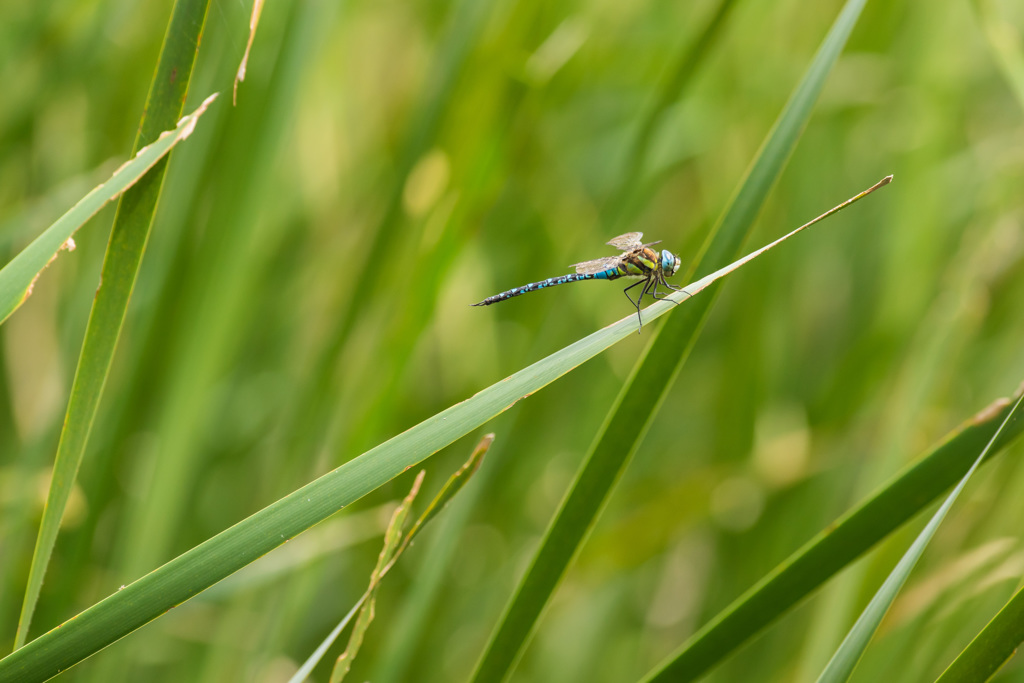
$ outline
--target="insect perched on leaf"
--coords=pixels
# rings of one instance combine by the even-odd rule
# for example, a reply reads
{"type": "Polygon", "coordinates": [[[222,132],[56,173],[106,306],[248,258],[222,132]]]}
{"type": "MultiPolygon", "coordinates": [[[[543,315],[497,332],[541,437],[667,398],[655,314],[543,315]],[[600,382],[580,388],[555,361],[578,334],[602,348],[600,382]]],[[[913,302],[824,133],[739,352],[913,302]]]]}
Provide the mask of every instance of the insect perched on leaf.
{"type": "Polygon", "coordinates": [[[676,273],[680,265],[679,257],[664,249],[659,253],[649,247],[661,242],[641,243],[642,232],[629,232],[610,240],[607,244],[623,252],[619,255],[587,261],[573,265],[576,272],[517,287],[489,297],[473,306],[487,306],[529,292],[566,283],[593,279],[610,280],[628,278],[640,280],[624,289],[626,296],[636,308],[641,327],[640,303],[645,294],[650,293],[655,300],[665,299],[657,289],[659,284],[678,292],[681,288],[668,283],[665,279],[676,273]],[[635,301],[629,294],[630,289],[644,285],[635,301]]]}

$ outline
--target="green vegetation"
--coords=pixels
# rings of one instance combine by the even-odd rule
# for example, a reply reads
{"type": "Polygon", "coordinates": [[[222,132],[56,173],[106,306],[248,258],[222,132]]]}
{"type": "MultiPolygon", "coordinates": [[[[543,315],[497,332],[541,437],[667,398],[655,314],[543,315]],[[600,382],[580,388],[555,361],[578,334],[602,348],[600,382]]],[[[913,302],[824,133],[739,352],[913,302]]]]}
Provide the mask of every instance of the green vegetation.
{"type": "MultiPolygon", "coordinates": [[[[882,582],[1000,425],[1024,373],[1024,10],[1009,0],[953,4],[704,0],[695,3],[377,2],[270,3],[264,8],[235,106],[230,91],[249,36],[250,4],[178,0],[170,4],[112,2],[50,10],[29,3],[0,9],[0,268],[1,316],[0,346],[0,643],[2,680],[37,680],[81,660],[61,680],[287,680],[365,592],[395,503],[410,490],[418,461],[428,470],[413,520],[487,430],[498,435],[482,467],[373,591],[356,636],[351,681],[815,681],[882,582]],[[642,335],[619,283],[576,283],[480,309],[468,305],[509,287],[567,272],[566,264],[610,254],[603,242],[632,229],[682,256],[681,286],[784,234],[892,172],[896,182],[679,305],[659,304],[646,313],[642,335]],[[214,91],[221,94],[174,149],[115,204],[96,210],[122,187],[68,210],[214,91]],[[72,231],[78,249],[61,252],[22,297],[33,276],[72,231]]],[[[1018,414],[948,512],[854,670],[853,680],[1024,680],[1024,665],[1008,656],[1021,641],[1023,474],[1018,414]]],[[[327,682],[348,635],[330,647],[312,677],[327,682]]]]}

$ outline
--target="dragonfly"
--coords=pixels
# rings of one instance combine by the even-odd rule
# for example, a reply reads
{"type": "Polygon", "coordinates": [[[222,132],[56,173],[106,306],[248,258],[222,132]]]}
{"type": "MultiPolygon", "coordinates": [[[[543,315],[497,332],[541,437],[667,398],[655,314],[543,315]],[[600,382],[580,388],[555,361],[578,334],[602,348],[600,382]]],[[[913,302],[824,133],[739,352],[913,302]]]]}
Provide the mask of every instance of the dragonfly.
{"type": "Polygon", "coordinates": [[[638,281],[623,290],[627,298],[636,307],[640,328],[642,324],[640,309],[641,299],[649,293],[654,300],[661,300],[666,298],[658,289],[659,284],[675,292],[683,289],[667,282],[666,278],[675,274],[680,266],[680,258],[666,249],[658,252],[650,248],[661,241],[642,243],[643,232],[628,232],[605,243],[623,252],[619,255],[595,259],[572,265],[576,272],[520,286],[489,297],[472,306],[485,306],[500,302],[529,292],[567,283],[593,279],[604,280],[615,280],[621,278],[637,279],[638,281]],[[642,285],[642,289],[635,300],[629,294],[630,290],[642,285]]]}

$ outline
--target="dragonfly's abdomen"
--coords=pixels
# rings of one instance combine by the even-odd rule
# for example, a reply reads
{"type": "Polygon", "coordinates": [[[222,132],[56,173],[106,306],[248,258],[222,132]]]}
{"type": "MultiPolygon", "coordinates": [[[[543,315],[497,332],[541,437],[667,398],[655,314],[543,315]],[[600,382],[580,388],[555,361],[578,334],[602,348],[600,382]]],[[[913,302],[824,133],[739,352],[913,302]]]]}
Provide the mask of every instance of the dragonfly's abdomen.
{"type": "Polygon", "coordinates": [[[571,282],[594,279],[615,279],[624,275],[616,268],[611,268],[605,271],[584,274],[576,273],[559,276],[517,287],[489,297],[482,301],[472,305],[477,306],[484,306],[506,300],[510,298],[541,289],[571,282]]]}

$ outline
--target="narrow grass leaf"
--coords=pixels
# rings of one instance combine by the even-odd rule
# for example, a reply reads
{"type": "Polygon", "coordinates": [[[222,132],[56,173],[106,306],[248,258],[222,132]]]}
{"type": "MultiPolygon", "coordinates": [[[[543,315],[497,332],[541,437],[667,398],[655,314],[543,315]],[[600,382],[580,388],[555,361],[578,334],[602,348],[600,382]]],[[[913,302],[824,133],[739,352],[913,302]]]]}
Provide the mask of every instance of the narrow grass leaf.
{"type": "MultiPolygon", "coordinates": [[[[916,462],[909,465],[870,497],[817,535],[716,616],[647,676],[644,681],[694,681],[733,651],[881,540],[915,516],[968,470],[980,449],[988,442],[1009,413],[1012,400],[1001,398],[967,421],[916,462]]],[[[992,454],[1004,447],[1024,430],[1024,421],[1016,420],[1004,430],[992,454]]],[[[1024,395],[1023,384],[1014,399],[1024,395]]]]}
{"type": "MultiPolygon", "coordinates": [[[[539,618],[569,564],[579,550],[628,461],[635,452],[693,346],[715,298],[717,287],[712,295],[684,309],[655,334],[624,385],[536,553],[532,563],[501,618],[479,662],[473,678],[478,683],[502,681],[520,657],[539,618]]],[[[740,251],[769,192],[793,150],[828,75],[861,13],[865,0],[849,0],[840,13],[800,82],[769,134],[718,225],[708,237],[698,262],[690,272],[711,271],[733,260],[740,251]]]]}
{"type": "MultiPolygon", "coordinates": [[[[500,381],[355,458],[174,559],[0,660],[0,681],[44,681],[88,657],[159,616],[366,495],[540,389],[638,330],[637,315],[631,314],[500,381]]],[[[672,295],[671,300],[657,302],[643,310],[649,323],[673,309],[680,300],[693,296],[739,266],[805,229],[805,225],[763,248],[691,284],[672,295]]]]}
{"type": "MultiPolygon", "coordinates": [[[[369,601],[370,620],[373,615],[373,598],[380,581],[393,566],[415,537],[429,521],[433,519],[464,486],[477,470],[494,440],[494,433],[484,436],[474,449],[466,463],[452,475],[404,537],[394,535],[396,530],[400,531],[408,510],[423,478],[423,472],[418,476],[410,493],[393,514],[385,534],[385,544],[371,580],[370,586],[348,613],[289,680],[289,683],[300,683],[306,679],[358,610],[362,619],[366,609],[360,609],[369,601]]],[[[346,659],[344,676],[359,647],[358,643],[354,646],[355,628],[348,645],[335,667],[331,680],[335,680],[342,658],[346,659]]]]}
{"type": "MultiPolygon", "coordinates": [[[[166,160],[162,158],[176,142],[190,135],[198,119],[217,95],[209,96],[196,111],[180,120],[174,132],[164,132],[181,114],[205,20],[209,0],[179,0],[174,6],[134,146],[137,152],[133,160],[115,174],[112,180],[88,196],[31,245],[24,254],[42,241],[70,238],[63,227],[51,238],[48,234],[98,191],[109,185],[128,167],[144,158],[153,160],[144,167],[153,169],[147,176],[116,184],[130,189],[120,200],[102,268],[99,287],[94,298],[57,451],[53,473],[36,544],[15,640],[15,649],[24,644],[68,499],[82,460],[109,371],[162,189],[166,160]]],[[[77,219],[67,221],[72,230],[81,223],[77,219]]],[[[49,247],[38,247],[39,259],[49,247]]],[[[0,272],[0,291],[4,272],[0,272]]],[[[20,271],[28,275],[30,267],[20,271]]]]}
{"type": "Polygon", "coordinates": [[[940,525],[971,477],[989,453],[1003,430],[1013,418],[1024,396],[1016,402],[995,433],[974,461],[970,468],[929,521],[868,604],[818,679],[819,683],[842,683],[848,680],[892,603],[940,525]]]}
{"type": "Polygon", "coordinates": [[[179,142],[190,135],[197,121],[217,95],[213,94],[194,111],[181,119],[173,130],[167,130],[153,143],[139,150],[132,159],[118,168],[109,180],[94,189],[70,209],[0,270],[0,323],[4,322],[31,294],[33,284],[47,265],[55,259],[61,249],[81,226],[108,202],[118,197],[132,186],[179,142]]]}
{"type": "Polygon", "coordinates": [[[1024,640],[1024,588],[1020,588],[1007,603],[937,679],[937,683],[982,683],[990,679],[1016,652],[1024,640]]]}

